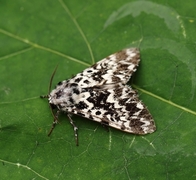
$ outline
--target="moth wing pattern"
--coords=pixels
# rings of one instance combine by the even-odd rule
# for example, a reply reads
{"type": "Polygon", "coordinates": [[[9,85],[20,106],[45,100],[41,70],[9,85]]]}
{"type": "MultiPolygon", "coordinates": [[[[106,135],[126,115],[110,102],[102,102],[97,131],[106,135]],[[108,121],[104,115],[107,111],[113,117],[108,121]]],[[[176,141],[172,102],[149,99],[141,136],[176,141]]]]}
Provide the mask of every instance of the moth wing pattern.
{"type": "Polygon", "coordinates": [[[88,87],[101,86],[109,84],[114,84],[119,83],[126,84],[129,80],[131,77],[132,73],[136,71],[137,66],[139,65],[140,59],[140,54],[138,49],[136,48],[128,48],[115,53],[99,61],[90,67],[78,74],[74,77],[70,79],[69,83],[77,83],[78,85],[79,86],[83,88],[88,87]]]}
{"type": "Polygon", "coordinates": [[[154,132],[156,128],[154,122],[151,115],[145,105],[139,100],[136,92],[127,85],[123,86],[113,84],[113,88],[105,86],[105,89],[90,88],[86,88],[80,95],[82,98],[75,106],[68,109],[66,109],[70,112],[101,123],[109,126],[129,133],[138,134],[145,134],[154,132]]]}
{"type": "MultiPolygon", "coordinates": [[[[140,54],[138,48],[129,48],[120,51],[109,56],[96,63],[70,79],[59,82],[55,89],[47,96],[51,108],[56,107],[58,112],[62,111],[67,113],[71,123],[74,127],[76,140],[77,142],[77,128],[74,124],[69,114],[75,114],[101,123],[129,133],[138,134],[145,134],[154,132],[156,128],[154,121],[150,113],[144,104],[139,100],[137,92],[133,90],[130,86],[126,85],[134,72],[135,72],[140,61],[140,54]]],[[[58,121],[58,115],[54,116],[54,122],[50,134],[58,121]]]]}

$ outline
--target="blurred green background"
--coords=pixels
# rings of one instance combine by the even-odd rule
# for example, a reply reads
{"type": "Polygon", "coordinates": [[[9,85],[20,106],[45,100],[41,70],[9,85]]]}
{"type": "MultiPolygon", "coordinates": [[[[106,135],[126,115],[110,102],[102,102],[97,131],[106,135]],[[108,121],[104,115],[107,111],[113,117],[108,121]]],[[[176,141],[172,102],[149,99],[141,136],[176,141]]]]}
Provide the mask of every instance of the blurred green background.
{"type": "Polygon", "coordinates": [[[0,2],[0,144],[0,175],[2,180],[13,179],[17,180],[24,179],[78,179],[113,180],[132,179],[136,180],[153,179],[196,179],[196,173],[196,102],[195,92],[196,86],[196,75],[195,71],[196,57],[196,26],[195,1],[167,1],[163,0],[145,1],[135,0],[97,1],[89,0],[83,1],[49,0],[35,1],[19,0],[13,1],[7,0],[0,2]],[[51,137],[47,137],[53,120],[51,113],[48,107],[48,101],[38,97],[48,93],[49,80],[54,69],[58,64],[58,69],[54,77],[53,86],[60,81],[70,78],[99,60],[117,51],[129,47],[139,47],[141,54],[141,63],[129,84],[139,91],[140,99],[147,105],[157,125],[157,131],[151,135],[141,136],[129,134],[110,128],[108,132],[98,123],[76,116],[72,116],[79,129],[79,148],[75,145],[73,129],[65,113],[60,115],[60,125],[56,126],[51,137]]]}

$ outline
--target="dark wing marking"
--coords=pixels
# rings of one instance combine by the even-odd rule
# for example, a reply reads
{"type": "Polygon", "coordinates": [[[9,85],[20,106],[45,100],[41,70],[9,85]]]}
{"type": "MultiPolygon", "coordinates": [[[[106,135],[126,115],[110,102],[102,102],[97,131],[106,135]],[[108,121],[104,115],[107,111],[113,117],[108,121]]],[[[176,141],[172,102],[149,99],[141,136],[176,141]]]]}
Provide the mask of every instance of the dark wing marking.
{"type": "Polygon", "coordinates": [[[120,51],[109,56],[96,63],[92,66],[86,69],[69,80],[69,83],[77,83],[81,88],[90,87],[97,86],[95,87],[111,84],[118,84],[116,83],[126,84],[130,78],[133,73],[134,72],[135,72],[140,60],[140,54],[138,49],[136,48],[129,48],[120,51]]]}
{"type": "Polygon", "coordinates": [[[85,117],[94,121],[100,122],[107,125],[130,133],[137,134],[145,134],[154,132],[156,129],[154,121],[150,113],[144,104],[139,100],[136,92],[126,85],[124,86],[114,85],[114,88],[105,89],[87,88],[83,89],[83,91],[80,95],[80,101],[76,102],[76,104],[72,107],[68,107],[65,111],[85,117]]]}

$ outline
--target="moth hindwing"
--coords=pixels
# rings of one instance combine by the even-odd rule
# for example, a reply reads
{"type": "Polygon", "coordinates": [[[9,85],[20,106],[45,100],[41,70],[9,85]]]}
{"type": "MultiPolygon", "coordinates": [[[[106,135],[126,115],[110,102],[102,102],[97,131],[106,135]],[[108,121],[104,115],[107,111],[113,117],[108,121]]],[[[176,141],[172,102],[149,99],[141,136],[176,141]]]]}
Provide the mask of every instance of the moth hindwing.
{"type": "Polygon", "coordinates": [[[54,120],[52,128],[48,135],[50,135],[58,121],[58,115],[60,111],[66,112],[72,125],[73,125],[75,133],[76,143],[78,146],[78,136],[77,131],[78,129],[75,125],[70,115],[75,114],[91,120],[99,122],[103,124],[126,132],[140,135],[154,132],[156,128],[154,121],[150,113],[144,104],[139,100],[137,92],[133,90],[130,86],[126,85],[134,72],[135,72],[140,61],[140,54],[138,48],[128,48],[115,53],[101,60],[70,79],[59,82],[54,90],[51,91],[49,95],[41,97],[48,97],[49,102],[51,109],[56,107],[57,111],[54,116],[54,120]]]}

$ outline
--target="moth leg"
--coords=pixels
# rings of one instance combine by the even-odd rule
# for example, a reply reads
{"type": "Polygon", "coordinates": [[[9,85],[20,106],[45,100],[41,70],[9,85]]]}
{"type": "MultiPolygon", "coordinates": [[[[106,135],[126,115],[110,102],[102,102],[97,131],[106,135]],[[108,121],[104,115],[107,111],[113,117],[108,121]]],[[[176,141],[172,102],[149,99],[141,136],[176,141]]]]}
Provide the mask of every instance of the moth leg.
{"type": "Polygon", "coordinates": [[[68,117],[70,121],[70,124],[73,126],[75,135],[76,146],[80,145],[78,143],[78,128],[74,123],[71,117],[71,114],[67,114],[68,117]]]}
{"type": "Polygon", "coordinates": [[[51,128],[48,134],[48,136],[50,136],[53,130],[58,122],[58,118],[60,111],[57,111],[55,115],[54,116],[54,120],[51,128]]]}

